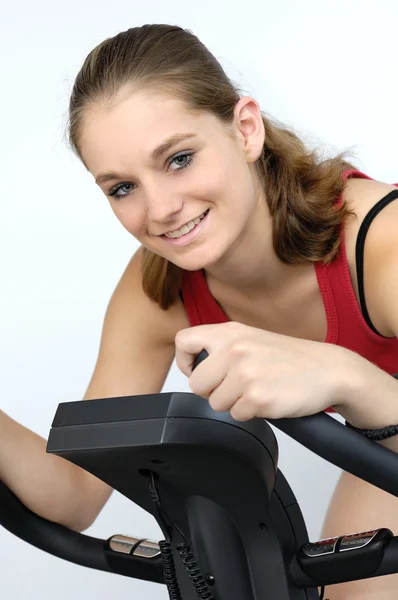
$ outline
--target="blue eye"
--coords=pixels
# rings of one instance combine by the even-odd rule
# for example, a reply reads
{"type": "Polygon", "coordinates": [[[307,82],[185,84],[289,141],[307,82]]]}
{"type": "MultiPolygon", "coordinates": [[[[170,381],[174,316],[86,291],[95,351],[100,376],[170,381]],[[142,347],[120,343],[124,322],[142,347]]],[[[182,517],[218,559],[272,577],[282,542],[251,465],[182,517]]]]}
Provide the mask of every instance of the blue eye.
{"type": "Polygon", "coordinates": [[[184,152],[186,153],[180,153],[174,156],[169,160],[169,164],[173,163],[177,165],[177,170],[181,170],[188,167],[192,162],[193,160],[193,153],[188,153],[184,152]],[[175,163],[178,159],[185,159],[186,161],[185,163],[181,164],[175,163]]]}
{"type": "Polygon", "coordinates": [[[118,199],[128,195],[132,188],[133,184],[127,183],[119,183],[110,190],[109,195],[118,199]],[[120,193],[125,187],[129,188],[131,188],[124,192],[126,193],[120,193]]]}
{"type": "MultiPolygon", "coordinates": [[[[166,164],[170,164],[174,163],[177,167],[174,171],[176,172],[181,171],[191,165],[193,160],[193,152],[183,152],[173,156],[166,164]],[[184,160],[183,164],[175,162],[181,159],[184,160]]],[[[126,182],[121,182],[113,187],[110,191],[108,195],[118,200],[119,200],[129,195],[134,190],[132,189],[135,184],[126,182]]]]}

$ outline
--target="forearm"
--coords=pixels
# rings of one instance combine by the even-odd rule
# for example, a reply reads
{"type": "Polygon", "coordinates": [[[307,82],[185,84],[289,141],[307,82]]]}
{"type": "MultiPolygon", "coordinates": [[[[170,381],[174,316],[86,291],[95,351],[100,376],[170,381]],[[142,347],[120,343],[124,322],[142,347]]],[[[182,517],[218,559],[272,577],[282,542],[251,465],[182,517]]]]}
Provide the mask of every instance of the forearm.
{"type": "MultiPolygon", "coordinates": [[[[347,351],[347,357],[346,368],[339,378],[337,395],[334,407],[347,421],[356,427],[367,429],[378,429],[393,424],[398,424],[398,380],[388,374],[369,361],[354,353],[347,351]]],[[[398,439],[391,438],[387,445],[398,452],[398,439]]]]}
{"type": "MultiPolygon", "coordinates": [[[[390,494],[344,471],[340,478],[331,500],[321,534],[322,538],[338,536],[349,533],[385,527],[391,529],[398,536],[398,499],[390,494]]],[[[343,402],[336,405],[336,409],[348,421],[358,428],[375,429],[398,423],[398,381],[361,357],[356,357],[348,368],[354,368],[355,372],[344,374],[350,384],[341,397],[345,396],[343,402]]],[[[332,600],[370,600],[379,599],[398,600],[398,574],[390,576],[351,582],[327,587],[326,596],[332,600]]],[[[381,442],[376,442],[398,453],[398,435],[381,442]]]]}
{"type": "MultiPolygon", "coordinates": [[[[385,527],[391,529],[395,535],[398,535],[398,499],[387,493],[348,473],[343,472],[340,478],[331,500],[320,537],[325,538],[385,527]]],[[[327,586],[325,597],[331,600],[398,600],[398,574],[341,584],[327,586]]]]}
{"type": "Polygon", "coordinates": [[[82,530],[88,527],[96,517],[110,493],[109,487],[104,484],[73,464],[59,457],[45,453],[46,441],[36,434],[12,419],[0,410],[0,478],[30,510],[47,519],[59,523],[76,530],[82,530]]]}

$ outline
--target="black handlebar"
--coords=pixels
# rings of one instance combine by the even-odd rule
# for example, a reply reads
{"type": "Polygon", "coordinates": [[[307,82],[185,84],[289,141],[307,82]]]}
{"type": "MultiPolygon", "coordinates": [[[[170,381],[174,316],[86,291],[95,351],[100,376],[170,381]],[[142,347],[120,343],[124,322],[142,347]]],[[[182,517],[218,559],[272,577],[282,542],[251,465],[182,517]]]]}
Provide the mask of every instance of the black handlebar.
{"type": "MultiPolygon", "coordinates": [[[[347,427],[325,413],[319,413],[308,417],[279,419],[267,419],[268,422],[285,433],[311,451],[338,467],[393,495],[398,497],[398,454],[364,437],[359,433],[347,427]]],[[[204,360],[208,357],[207,350],[202,350],[193,363],[192,371],[204,360]]]]}
{"type": "Polygon", "coordinates": [[[111,572],[112,570],[107,564],[104,553],[106,541],[85,535],[80,534],[60,525],[44,519],[27,509],[11,491],[6,487],[4,483],[0,482],[0,505],[2,509],[0,513],[0,525],[23,540],[42,550],[73,563],[99,570],[111,572]]]}
{"type": "Polygon", "coordinates": [[[324,413],[293,419],[267,419],[268,422],[276,427],[322,458],[342,469],[393,495],[398,497],[398,454],[366,438],[359,433],[348,428],[340,422],[324,413]]]}
{"type": "Polygon", "coordinates": [[[73,531],[65,527],[42,518],[25,507],[20,500],[0,481],[0,525],[19,538],[41,550],[60,558],[81,566],[136,578],[157,583],[164,583],[163,567],[160,556],[153,558],[149,561],[134,555],[115,552],[110,548],[110,541],[96,538],[73,531]]]}
{"type": "MultiPolygon", "coordinates": [[[[159,583],[164,583],[163,569],[160,556],[148,561],[132,555],[122,555],[110,549],[109,540],[103,540],[78,533],[44,519],[27,509],[5,485],[0,482],[0,524],[12,533],[38,548],[73,563],[89,568],[131,576],[159,583]]],[[[293,419],[267,419],[267,421],[322,458],[348,472],[398,497],[398,458],[397,454],[365,438],[324,413],[293,419]]],[[[396,537],[391,544],[388,561],[383,563],[379,574],[396,571],[394,554],[398,551],[398,543],[396,537]]],[[[209,355],[203,350],[193,364],[193,370],[209,355]]],[[[296,580],[304,585],[310,585],[310,580],[300,573],[296,564],[298,574],[296,580]]]]}

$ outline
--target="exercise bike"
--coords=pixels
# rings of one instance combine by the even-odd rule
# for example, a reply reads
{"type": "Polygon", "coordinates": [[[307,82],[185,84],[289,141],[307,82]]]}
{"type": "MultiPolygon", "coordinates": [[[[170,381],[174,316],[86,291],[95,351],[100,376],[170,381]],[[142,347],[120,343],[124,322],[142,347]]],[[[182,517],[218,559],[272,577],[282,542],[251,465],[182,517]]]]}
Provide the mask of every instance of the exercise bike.
{"type": "MultiPolygon", "coordinates": [[[[310,542],[300,508],[288,483],[278,468],[278,446],[270,423],[331,463],[398,497],[398,455],[360,435],[324,413],[295,419],[236,421],[228,414],[212,411],[207,400],[190,393],[162,393],[155,394],[61,403],[57,409],[48,440],[47,451],[67,459],[96,476],[153,515],[160,526],[164,539],[159,541],[116,535],[104,540],[77,533],[41,518],[27,509],[4,484],[0,484],[0,525],[27,542],[49,553],[83,566],[166,585],[171,600],[316,600],[326,585],[398,573],[398,540],[389,529],[384,528],[310,542]]],[[[194,368],[208,355],[204,350],[196,359],[194,368]]]]}

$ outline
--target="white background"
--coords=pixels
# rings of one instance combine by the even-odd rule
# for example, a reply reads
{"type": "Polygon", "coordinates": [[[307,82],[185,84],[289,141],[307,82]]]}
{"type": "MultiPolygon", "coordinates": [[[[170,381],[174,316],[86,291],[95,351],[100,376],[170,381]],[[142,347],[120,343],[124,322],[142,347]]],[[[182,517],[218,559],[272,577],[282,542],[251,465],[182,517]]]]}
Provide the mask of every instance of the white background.
{"type": "MultiPolygon", "coordinates": [[[[137,244],[116,221],[102,193],[64,143],[68,96],[75,76],[88,52],[99,42],[121,30],[151,22],[175,24],[191,29],[219,59],[230,76],[259,101],[263,110],[293,126],[307,138],[320,141],[336,150],[354,146],[359,166],[373,177],[390,182],[398,181],[397,140],[397,37],[398,5],[395,0],[361,1],[278,0],[171,2],[163,0],[130,1],[116,0],[59,0],[22,0],[2,5],[0,20],[1,91],[0,98],[1,139],[0,156],[0,255],[1,259],[0,344],[1,409],[46,438],[58,402],[81,399],[95,363],[104,312],[112,291],[137,244]]],[[[37,551],[0,529],[0,578],[3,598],[59,600],[117,597],[167,599],[166,590],[160,586],[91,571],[64,562],[37,551]]],[[[301,505],[312,539],[317,537],[339,471],[279,434],[281,465],[301,505]]],[[[88,533],[101,537],[121,532],[158,538],[159,529],[151,517],[115,493],[88,533]]],[[[164,390],[188,390],[184,376],[173,366],[164,390]]]]}

